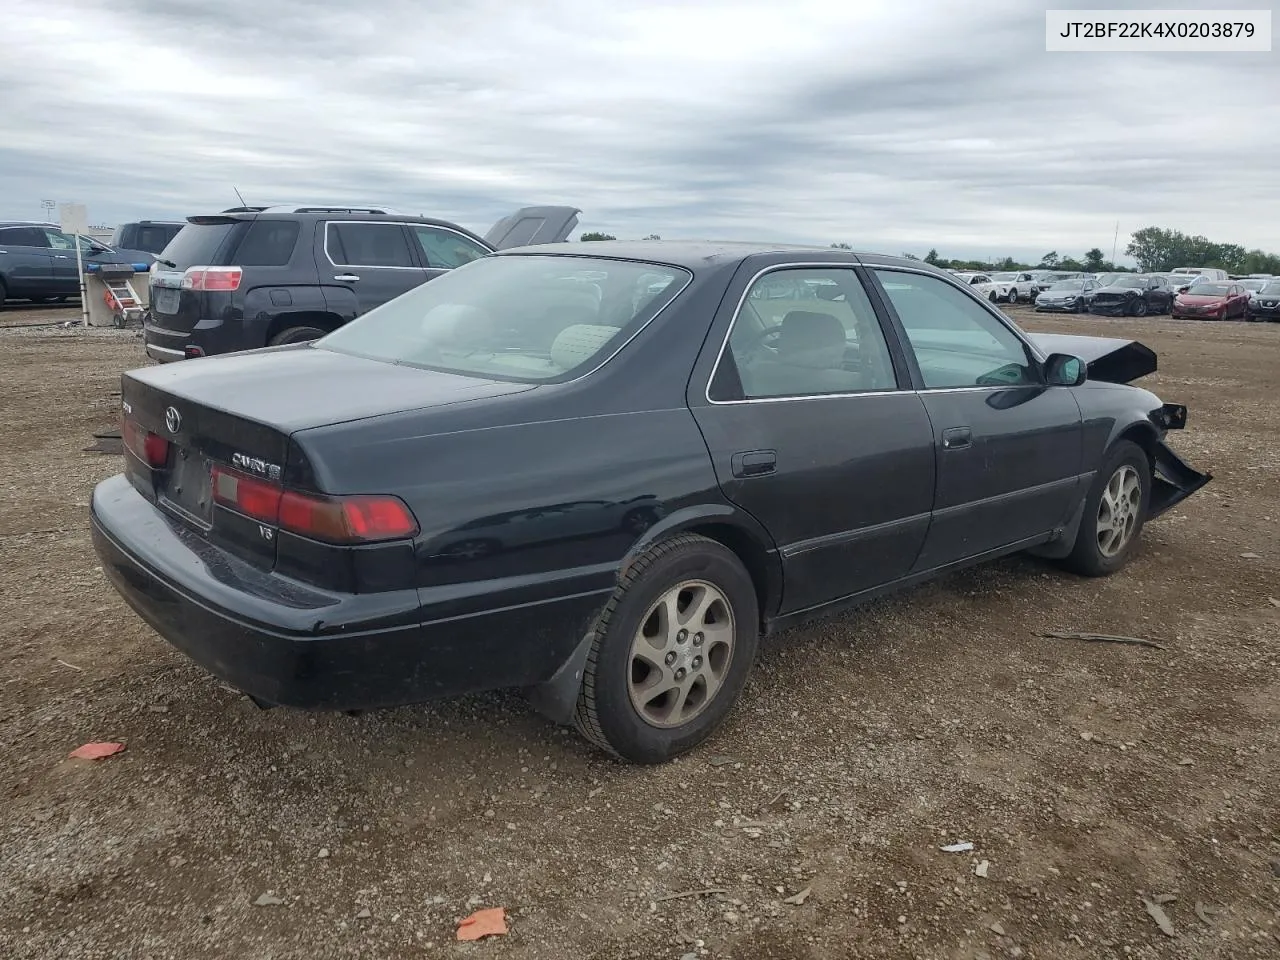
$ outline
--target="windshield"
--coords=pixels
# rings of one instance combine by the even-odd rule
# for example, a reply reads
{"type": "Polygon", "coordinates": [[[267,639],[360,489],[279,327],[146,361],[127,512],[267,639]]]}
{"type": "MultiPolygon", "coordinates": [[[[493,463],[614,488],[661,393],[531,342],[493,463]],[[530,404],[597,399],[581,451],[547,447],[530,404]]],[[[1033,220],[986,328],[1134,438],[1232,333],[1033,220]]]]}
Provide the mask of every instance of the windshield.
{"type": "Polygon", "coordinates": [[[1207,282],[1202,282],[1188,289],[1187,293],[1196,296],[1222,297],[1228,295],[1228,287],[1226,284],[1207,282]]]}
{"type": "Polygon", "coordinates": [[[565,381],[589,371],[621,347],[685,287],[691,275],[676,268],[645,263],[565,256],[516,255],[487,257],[455,269],[371,311],[316,342],[322,348],[390,362],[446,372],[522,382],[565,381]]]}
{"type": "Polygon", "coordinates": [[[1084,287],[1084,280],[1068,280],[1055,283],[1047,288],[1047,292],[1079,292],[1084,287]]]}
{"type": "Polygon", "coordinates": [[[1017,273],[1005,272],[991,274],[991,280],[998,282],[1008,282],[1015,281],[1017,277],[1017,273]]]}
{"type": "Polygon", "coordinates": [[[1132,288],[1138,288],[1140,289],[1144,287],[1144,283],[1141,278],[1133,277],[1125,277],[1121,276],[1114,279],[1108,282],[1107,286],[1113,287],[1132,288]]]}
{"type": "Polygon", "coordinates": [[[1240,286],[1256,292],[1259,291],[1266,285],[1267,281],[1263,279],[1245,279],[1238,281],[1240,286]]]}
{"type": "Polygon", "coordinates": [[[1259,292],[1268,295],[1280,295],[1280,281],[1276,280],[1271,280],[1266,282],[1259,292]]]}

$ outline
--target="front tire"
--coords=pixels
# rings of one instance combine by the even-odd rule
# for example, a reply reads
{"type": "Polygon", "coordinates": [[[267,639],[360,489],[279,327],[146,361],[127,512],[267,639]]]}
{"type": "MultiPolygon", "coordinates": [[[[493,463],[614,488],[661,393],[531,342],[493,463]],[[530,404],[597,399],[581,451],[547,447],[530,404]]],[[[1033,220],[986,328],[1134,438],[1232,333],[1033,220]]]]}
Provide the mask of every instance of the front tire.
{"type": "Polygon", "coordinates": [[[694,748],[720,725],[740,695],[756,653],[759,635],[758,601],[751,578],[737,556],[722,544],[701,536],[686,534],[659,541],[632,562],[594,626],[574,722],[586,739],[623,760],[645,764],[661,763],[694,748]]]}
{"type": "Polygon", "coordinates": [[[1097,577],[1110,575],[1121,568],[1128,560],[1140,536],[1145,520],[1149,501],[1151,482],[1150,464],[1144,449],[1131,441],[1121,440],[1113,446],[1086,497],[1081,522],[1073,549],[1062,563],[1067,569],[1084,576],[1097,577]]]}
{"type": "Polygon", "coordinates": [[[1131,310],[1131,316],[1138,318],[1145,317],[1148,312],[1148,307],[1146,301],[1141,298],[1135,300],[1131,310]]]}

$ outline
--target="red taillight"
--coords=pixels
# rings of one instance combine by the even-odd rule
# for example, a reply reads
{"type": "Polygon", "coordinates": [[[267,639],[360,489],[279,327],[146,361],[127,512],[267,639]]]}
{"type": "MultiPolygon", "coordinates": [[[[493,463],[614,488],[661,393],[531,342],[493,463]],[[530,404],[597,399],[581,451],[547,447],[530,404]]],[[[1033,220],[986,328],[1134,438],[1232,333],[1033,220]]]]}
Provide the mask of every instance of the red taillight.
{"type": "Polygon", "coordinates": [[[342,497],[325,497],[284,490],[268,482],[228,468],[214,467],[212,473],[214,498],[219,503],[245,515],[304,537],[337,544],[367,543],[411,537],[417,534],[419,527],[406,505],[396,497],[362,495],[342,497]]]}
{"type": "Polygon", "coordinates": [[[212,485],[214,500],[252,518],[275,525],[278,521],[279,509],[282,492],[280,488],[266,481],[258,479],[243,473],[221,467],[214,467],[212,471],[212,485]]]}
{"type": "Polygon", "coordinates": [[[181,283],[182,288],[195,291],[221,291],[226,292],[238,290],[242,277],[242,269],[237,266],[192,266],[185,271],[181,283]]]}
{"type": "Polygon", "coordinates": [[[336,543],[352,543],[373,542],[411,537],[418,533],[418,525],[404,503],[395,497],[374,496],[318,497],[289,491],[283,495],[280,505],[279,521],[281,528],[315,539],[336,543]]]}
{"type": "Polygon", "coordinates": [[[140,424],[126,418],[122,422],[122,430],[123,446],[150,467],[164,467],[168,461],[169,443],[165,438],[144,429],[140,424]]]}

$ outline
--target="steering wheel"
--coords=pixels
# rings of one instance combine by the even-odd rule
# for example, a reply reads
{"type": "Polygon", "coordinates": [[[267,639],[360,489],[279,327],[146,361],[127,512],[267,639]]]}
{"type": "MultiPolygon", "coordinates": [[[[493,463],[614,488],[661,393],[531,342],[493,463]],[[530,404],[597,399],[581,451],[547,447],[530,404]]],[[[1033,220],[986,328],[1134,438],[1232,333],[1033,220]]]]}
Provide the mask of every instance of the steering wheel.
{"type": "Polygon", "coordinates": [[[744,337],[740,342],[740,346],[744,353],[753,357],[757,355],[763,350],[777,351],[777,341],[782,329],[781,323],[763,327],[763,328],[744,337]]]}

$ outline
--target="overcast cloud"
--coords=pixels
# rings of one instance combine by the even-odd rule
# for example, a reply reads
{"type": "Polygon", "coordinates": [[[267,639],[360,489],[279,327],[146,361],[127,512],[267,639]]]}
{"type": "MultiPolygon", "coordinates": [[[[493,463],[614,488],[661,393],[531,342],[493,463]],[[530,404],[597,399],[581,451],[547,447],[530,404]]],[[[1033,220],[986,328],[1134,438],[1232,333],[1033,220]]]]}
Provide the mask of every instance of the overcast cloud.
{"type": "Polygon", "coordinates": [[[513,207],[530,203],[570,203],[583,209],[582,227],[620,235],[851,243],[861,248],[974,256],[1073,254],[1098,245],[1109,255],[1113,234],[1153,224],[1279,251],[1280,54],[1049,54],[1044,51],[1044,8],[1119,6],[1126,4],[845,0],[571,0],[434,2],[366,0],[360,5],[292,0],[10,1],[0,68],[0,217],[40,217],[40,199],[84,201],[94,223],[183,216],[235,204],[234,184],[250,203],[305,201],[384,202],[407,212],[444,216],[481,231],[513,207]]]}

